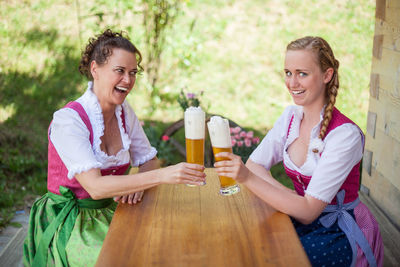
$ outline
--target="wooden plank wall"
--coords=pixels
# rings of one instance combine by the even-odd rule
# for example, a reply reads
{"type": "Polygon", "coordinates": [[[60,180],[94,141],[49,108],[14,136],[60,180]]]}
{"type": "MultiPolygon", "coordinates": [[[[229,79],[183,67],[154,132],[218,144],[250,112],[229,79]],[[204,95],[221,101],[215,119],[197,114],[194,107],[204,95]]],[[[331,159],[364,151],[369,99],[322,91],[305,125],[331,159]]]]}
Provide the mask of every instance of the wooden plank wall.
{"type": "Polygon", "coordinates": [[[365,153],[363,161],[362,182],[362,190],[368,193],[370,197],[374,200],[389,218],[395,226],[400,227],[400,0],[376,0],[376,7],[375,33],[373,45],[373,53],[371,74],[369,107],[367,127],[365,153]]]}

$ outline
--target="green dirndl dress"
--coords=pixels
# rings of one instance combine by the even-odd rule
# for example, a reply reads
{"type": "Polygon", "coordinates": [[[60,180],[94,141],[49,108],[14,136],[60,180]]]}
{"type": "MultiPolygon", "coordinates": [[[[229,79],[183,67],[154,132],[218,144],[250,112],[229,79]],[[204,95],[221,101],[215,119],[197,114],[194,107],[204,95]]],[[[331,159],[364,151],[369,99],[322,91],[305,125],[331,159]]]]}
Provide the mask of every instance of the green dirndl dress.
{"type": "Polygon", "coordinates": [[[60,185],[60,195],[49,192],[36,201],[31,210],[29,227],[26,239],[24,245],[24,256],[23,260],[25,266],[94,266],[101,249],[103,241],[106,235],[114,213],[117,203],[110,199],[95,200],[91,199],[77,199],[71,190],[60,185]]]}

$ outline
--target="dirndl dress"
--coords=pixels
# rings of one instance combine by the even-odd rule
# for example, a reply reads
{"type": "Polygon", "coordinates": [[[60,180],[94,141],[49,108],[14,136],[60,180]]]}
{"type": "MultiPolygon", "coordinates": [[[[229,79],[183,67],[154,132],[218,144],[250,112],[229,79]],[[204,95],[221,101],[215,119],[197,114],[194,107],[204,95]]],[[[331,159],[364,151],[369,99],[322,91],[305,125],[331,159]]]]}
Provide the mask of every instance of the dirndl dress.
{"type": "MultiPolygon", "coordinates": [[[[358,192],[360,177],[360,162],[354,166],[337,194],[335,199],[327,206],[319,217],[310,224],[305,225],[292,218],[293,224],[310,261],[313,266],[383,266],[383,244],[377,221],[367,207],[358,199],[358,192]]],[[[304,175],[295,170],[288,168],[284,161],[285,172],[292,181],[297,194],[304,196],[312,177],[304,175]]],[[[335,108],[325,136],[331,131],[344,123],[354,123],[335,108]]],[[[293,115],[289,123],[288,134],[293,120],[293,115]]]]}
{"type": "MultiPolygon", "coordinates": [[[[67,176],[68,171],[63,163],[49,137],[48,172],[48,192],[33,204],[30,214],[29,226],[23,249],[24,253],[23,261],[25,266],[94,266],[101,249],[103,241],[106,235],[117,205],[112,199],[93,200],[88,193],[75,178],[69,180],[67,176]]],[[[77,102],[70,102],[65,106],[76,110],[90,132],[90,141],[93,145],[93,131],[88,117],[82,106],[77,102]]],[[[102,175],[122,175],[129,169],[129,163],[100,170],[102,175]]],[[[124,116],[124,111],[121,115],[125,129],[124,116]]]]}

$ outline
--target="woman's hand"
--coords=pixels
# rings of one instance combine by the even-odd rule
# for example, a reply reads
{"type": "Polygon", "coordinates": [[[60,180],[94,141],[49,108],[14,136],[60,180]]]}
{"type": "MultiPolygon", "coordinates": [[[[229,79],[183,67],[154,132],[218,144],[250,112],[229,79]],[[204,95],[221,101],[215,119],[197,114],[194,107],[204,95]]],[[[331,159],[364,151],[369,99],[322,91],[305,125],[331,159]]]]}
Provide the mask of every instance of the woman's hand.
{"type": "Polygon", "coordinates": [[[180,163],[175,165],[169,166],[160,170],[162,183],[171,184],[184,184],[201,185],[205,183],[205,178],[206,176],[204,172],[204,166],[196,164],[186,163],[180,163]]]}
{"type": "Polygon", "coordinates": [[[215,155],[216,158],[222,158],[222,161],[217,161],[214,165],[219,176],[225,176],[230,177],[234,179],[238,182],[241,183],[245,182],[248,177],[250,172],[249,170],[242,161],[240,156],[227,152],[221,152],[215,155]]]}
{"type": "Polygon", "coordinates": [[[135,204],[138,202],[140,202],[143,196],[144,192],[145,191],[138,191],[140,192],[135,192],[135,193],[123,196],[114,197],[114,201],[118,202],[120,199],[122,203],[135,204]]]}

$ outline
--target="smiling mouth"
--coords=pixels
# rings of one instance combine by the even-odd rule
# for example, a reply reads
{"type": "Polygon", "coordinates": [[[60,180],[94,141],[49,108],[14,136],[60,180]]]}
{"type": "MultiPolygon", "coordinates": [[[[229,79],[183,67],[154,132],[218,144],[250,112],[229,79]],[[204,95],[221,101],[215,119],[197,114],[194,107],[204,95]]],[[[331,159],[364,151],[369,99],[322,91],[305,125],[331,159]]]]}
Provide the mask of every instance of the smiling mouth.
{"type": "Polygon", "coordinates": [[[293,90],[291,91],[293,95],[299,95],[304,93],[306,91],[304,90],[293,90]]]}
{"type": "Polygon", "coordinates": [[[115,90],[121,93],[126,93],[128,90],[128,88],[124,87],[117,86],[113,88],[115,89],[115,90]]]}

